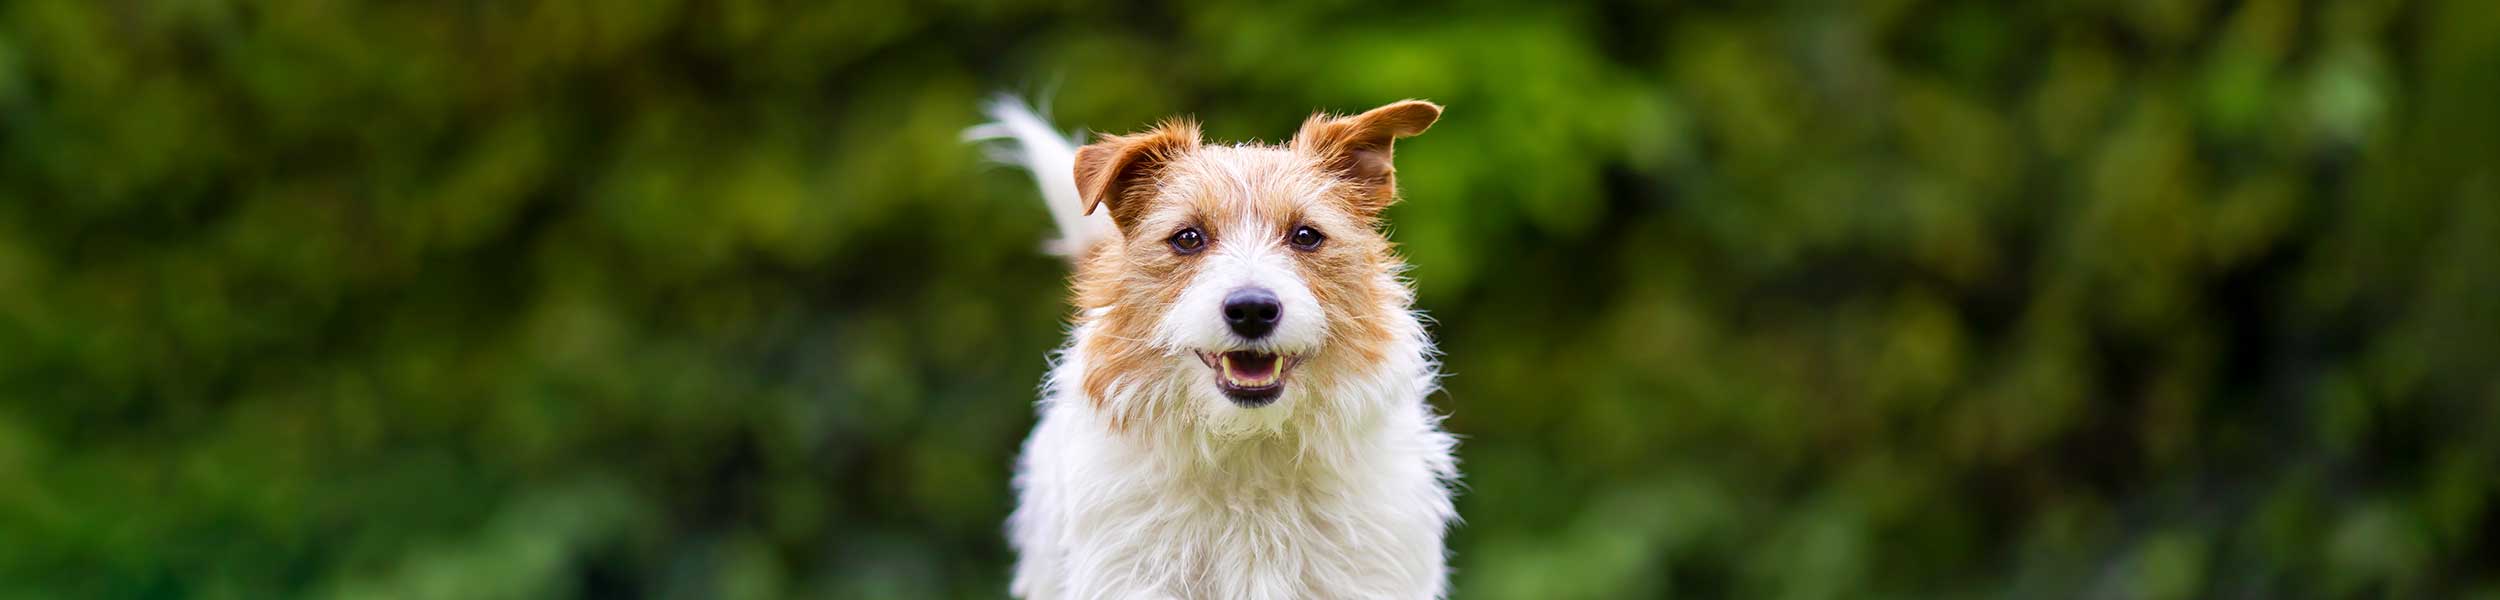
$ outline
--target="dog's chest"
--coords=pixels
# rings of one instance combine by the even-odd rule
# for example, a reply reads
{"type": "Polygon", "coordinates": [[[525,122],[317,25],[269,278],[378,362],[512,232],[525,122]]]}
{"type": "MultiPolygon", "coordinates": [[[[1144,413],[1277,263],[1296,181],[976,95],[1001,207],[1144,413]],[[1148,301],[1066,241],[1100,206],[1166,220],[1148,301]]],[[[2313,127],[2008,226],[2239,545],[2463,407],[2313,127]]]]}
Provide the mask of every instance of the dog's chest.
{"type": "MultiPolygon", "coordinates": [[[[1058,387],[1024,452],[1017,481],[1020,503],[1009,525],[1020,556],[1014,588],[1024,598],[1436,598],[1445,587],[1443,534],[1455,515],[1446,481],[1454,477],[1453,438],[1439,429],[1420,399],[1430,387],[1429,367],[1418,362],[1383,365],[1379,373],[1346,388],[1366,393],[1299,398],[1307,405],[1270,407],[1308,411],[1276,433],[1227,438],[1173,426],[1118,430],[1092,403],[1069,387],[1058,387]]],[[[1075,382],[1086,357],[1072,353],[1053,382],[1075,382]]]]}
{"type": "Polygon", "coordinates": [[[1165,587],[1190,597],[1224,596],[1253,597],[1337,597],[1373,595],[1357,591],[1411,593],[1420,579],[1437,576],[1442,520],[1431,506],[1439,489],[1424,470],[1366,466],[1367,473],[1317,472],[1284,456],[1257,456],[1186,472],[1108,494],[1123,497],[1083,511],[1078,529],[1110,533],[1096,542],[1116,555],[1164,574],[1165,587]]]}

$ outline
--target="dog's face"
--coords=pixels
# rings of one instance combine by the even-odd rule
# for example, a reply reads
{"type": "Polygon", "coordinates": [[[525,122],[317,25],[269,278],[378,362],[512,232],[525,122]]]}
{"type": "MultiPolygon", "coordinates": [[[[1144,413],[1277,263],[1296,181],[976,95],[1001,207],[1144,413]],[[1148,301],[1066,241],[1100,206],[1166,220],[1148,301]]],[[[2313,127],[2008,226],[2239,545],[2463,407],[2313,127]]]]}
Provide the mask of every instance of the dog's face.
{"type": "Polygon", "coordinates": [[[1170,121],[1146,133],[1107,137],[1078,151],[1074,173],[1088,210],[1107,209],[1122,235],[1085,259],[1077,282],[1080,306],[1096,315],[1087,350],[1086,389],[1099,402],[1114,403],[1115,426],[1129,420],[1179,417],[1169,411],[1192,408],[1198,416],[1231,425],[1279,424],[1298,399],[1315,395],[1329,381],[1380,361],[1397,334],[1387,317],[1406,308],[1410,293],[1395,277],[1401,266],[1378,227],[1380,212],[1396,200],[1391,154],[1393,140],[1422,132],[1440,116],[1438,105],[1408,100],[1347,118],[1311,118],[1288,146],[1203,146],[1193,124],[1170,121]],[[1177,397],[1188,406],[1159,405],[1161,397],[1177,397]]]}

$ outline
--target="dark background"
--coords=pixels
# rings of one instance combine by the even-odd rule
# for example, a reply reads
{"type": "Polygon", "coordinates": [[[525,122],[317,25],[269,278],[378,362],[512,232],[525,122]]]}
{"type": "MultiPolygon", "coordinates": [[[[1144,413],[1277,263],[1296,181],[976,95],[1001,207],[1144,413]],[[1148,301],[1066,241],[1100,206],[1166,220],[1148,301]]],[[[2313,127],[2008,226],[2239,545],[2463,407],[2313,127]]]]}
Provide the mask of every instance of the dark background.
{"type": "Polygon", "coordinates": [[[1063,265],[1035,250],[1052,232],[1028,180],[957,141],[982,96],[1004,89],[1045,100],[1063,126],[1125,132],[1172,114],[1196,114],[1215,140],[1280,140],[1312,110],[1354,111],[1413,96],[1448,105],[1441,124],[1397,149],[1407,200],[1390,214],[1452,374],[1434,401],[1466,441],[1453,580],[1458,597],[2434,597],[2500,594],[2500,10],[2487,0],[1497,4],[1357,2],[208,1],[16,0],[0,4],[0,597],[999,597],[1005,589],[1009,466],[1065,319],[1063,265]]]}

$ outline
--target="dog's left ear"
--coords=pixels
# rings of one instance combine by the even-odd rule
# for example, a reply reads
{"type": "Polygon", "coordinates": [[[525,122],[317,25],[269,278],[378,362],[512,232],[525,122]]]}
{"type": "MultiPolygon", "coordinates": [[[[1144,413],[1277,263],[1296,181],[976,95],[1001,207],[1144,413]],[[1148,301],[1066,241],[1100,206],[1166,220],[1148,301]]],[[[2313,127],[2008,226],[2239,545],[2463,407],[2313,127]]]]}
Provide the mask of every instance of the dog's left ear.
{"type": "Polygon", "coordinates": [[[1436,122],[1442,111],[1439,105],[1423,100],[1403,100],[1348,117],[1312,116],[1300,129],[1291,144],[1294,150],[1316,157],[1327,168],[1354,185],[1352,197],[1357,209],[1374,215],[1396,201],[1392,148],[1395,140],[1420,134],[1436,122]]]}

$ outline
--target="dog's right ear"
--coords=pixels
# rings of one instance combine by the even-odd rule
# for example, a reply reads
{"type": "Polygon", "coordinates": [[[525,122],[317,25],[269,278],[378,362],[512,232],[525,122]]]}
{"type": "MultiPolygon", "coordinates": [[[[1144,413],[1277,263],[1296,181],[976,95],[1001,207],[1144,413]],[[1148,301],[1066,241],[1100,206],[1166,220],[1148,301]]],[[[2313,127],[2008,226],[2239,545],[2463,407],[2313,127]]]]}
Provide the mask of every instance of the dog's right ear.
{"type": "Polygon", "coordinates": [[[1084,213],[1090,215],[1099,207],[1106,207],[1115,224],[1125,233],[1142,217],[1151,187],[1144,185],[1160,174],[1171,161],[1197,148],[1200,143],[1199,127],[1185,118],[1166,121],[1145,132],[1121,136],[1105,134],[1095,143],[1079,148],[1074,159],[1074,177],[1084,213]]]}

